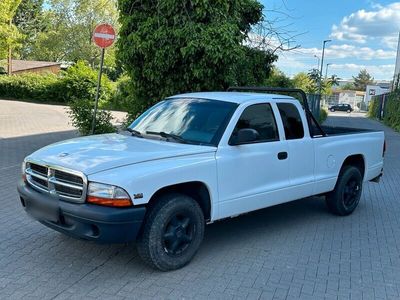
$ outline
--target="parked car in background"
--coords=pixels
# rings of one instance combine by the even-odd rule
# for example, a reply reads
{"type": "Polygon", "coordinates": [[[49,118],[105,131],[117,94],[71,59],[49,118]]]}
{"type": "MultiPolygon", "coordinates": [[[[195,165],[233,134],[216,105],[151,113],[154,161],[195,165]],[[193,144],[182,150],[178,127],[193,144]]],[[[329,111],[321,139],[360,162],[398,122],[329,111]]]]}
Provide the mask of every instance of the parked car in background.
{"type": "Polygon", "coordinates": [[[339,111],[343,111],[349,113],[350,113],[354,110],[353,109],[350,104],[343,104],[343,103],[341,104],[333,105],[329,107],[329,110],[332,112],[339,111]]]}
{"type": "MultiPolygon", "coordinates": [[[[361,197],[363,182],[378,181],[383,172],[384,132],[349,128],[320,126],[309,110],[305,93],[300,90],[303,101],[280,94],[248,93],[256,88],[239,88],[249,92],[213,92],[184,94],[170,97],[152,107],[133,122],[125,133],[87,136],[61,142],[45,147],[26,157],[22,166],[22,177],[18,185],[21,203],[27,213],[48,227],[74,237],[106,243],[124,243],[136,240],[139,255],[152,267],[165,271],[183,267],[193,258],[203,239],[205,224],[279,204],[315,195],[325,195],[328,210],[337,215],[348,216],[356,209],[361,197]]],[[[283,90],[260,88],[256,91],[279,92],[283,90]]],[[[343,228],[344,235],[349,228],[343,228]]]]}

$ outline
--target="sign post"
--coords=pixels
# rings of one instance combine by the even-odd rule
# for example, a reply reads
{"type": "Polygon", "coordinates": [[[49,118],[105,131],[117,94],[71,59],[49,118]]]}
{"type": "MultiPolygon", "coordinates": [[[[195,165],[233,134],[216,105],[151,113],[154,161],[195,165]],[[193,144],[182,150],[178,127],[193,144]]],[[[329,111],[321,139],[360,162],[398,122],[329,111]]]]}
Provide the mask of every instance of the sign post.
{"type": "Polygon", "coordinates": [[[98,104],[100,91],[101,81],[103,66],[104,62],[105,48],[110,47],[114,43],[116,34],[114,29],[111,25],[107,24],[101,24],[95,27],[93,37],[93,41],[97,46],[101,48],[101,54],[100,67],[98,77],[97,88],[96,93],[94,110],[92,124],[91,133],[94,134],[95,132],[96,120],[96,116],[98,108],[98,104]]]}

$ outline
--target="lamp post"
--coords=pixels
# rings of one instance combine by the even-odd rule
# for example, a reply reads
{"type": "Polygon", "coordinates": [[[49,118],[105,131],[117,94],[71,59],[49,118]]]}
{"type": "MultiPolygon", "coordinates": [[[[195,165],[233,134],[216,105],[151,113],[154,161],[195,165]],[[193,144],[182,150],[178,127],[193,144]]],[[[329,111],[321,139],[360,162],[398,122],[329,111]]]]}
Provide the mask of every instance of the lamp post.
{"type": "Polygon", "coordinates": [[[326,68],[325,81],[327,79],[329,66],[333,64],[332,63],[328,63],[326,64],[326,68]]]}
{"type": "Polygon", "coordinates": [[[326,43],[333,41],[331,40],[324,40],[323,43],[323,48],[322,53],[321,64],[319,83],[319,94],[321,97],[322,87],[322,79],[323,69],[324,61],[325,49],[326,43]]]}
{"type": "Polygon", "coordinates": [[[319,70],[320,64],[320,57],[316,55],[314,55],[315,59],[316,57],[318,61],[317,69],[319,70]]]}

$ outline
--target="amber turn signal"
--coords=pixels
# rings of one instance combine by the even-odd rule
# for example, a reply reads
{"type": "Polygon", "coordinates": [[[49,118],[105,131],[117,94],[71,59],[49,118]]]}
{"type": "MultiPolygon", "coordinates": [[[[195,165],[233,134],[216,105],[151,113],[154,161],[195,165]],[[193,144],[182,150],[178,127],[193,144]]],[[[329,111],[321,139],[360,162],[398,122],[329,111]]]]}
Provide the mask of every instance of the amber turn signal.
{"type": "Polygon", "coordinates": [[[90,194],[87,198],[87,202],[93,204],[106,206],[115,207],[127,207],[132,206],[132,203],[130,199],[118,199],[102,198],[94,196],[90,196],[90,194]]]}

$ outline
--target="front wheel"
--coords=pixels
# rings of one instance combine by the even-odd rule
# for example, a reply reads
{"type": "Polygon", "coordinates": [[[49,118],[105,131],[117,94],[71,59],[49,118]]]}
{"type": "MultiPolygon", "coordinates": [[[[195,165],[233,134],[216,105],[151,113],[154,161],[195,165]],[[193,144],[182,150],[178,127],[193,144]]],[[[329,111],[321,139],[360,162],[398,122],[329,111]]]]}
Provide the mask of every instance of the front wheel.
{"type": "Polygon", "coordinates": [[[143,226],[142,231],[137,241],[137,246],[138,252],[142,259],[151,266],[162,271],[174,270],[182,267],[189,263],[196,253],[203,239],[205,223],[203,212],[198,203],[192,198],[182,194],[173,193],[160,197],[160,199],[156,199],[157,203],[151,208],[143,226]]]}
{"type": "Polygon", "coordinates": [[[329,111],[334,112],[335,112],[335,108],[334,110],[333,108],[329,111]]]}
{"type": "Polygon", "coordinates": [[[362,191],[362,185],[363,181],[361,173],[359,169],[353,166],[345,166],[340,172],[338,180],[336,184],[335,189],[326,196],[326,202],[328,207],[331,212],[337,215],[344,216],[351,214],[355,209],[357,207],[361,197],[362,191]]]}
{"type": "Polygon", "coordinates": [[[347,113],[351,113],[351,110],[347,110],[347,113]]]}

